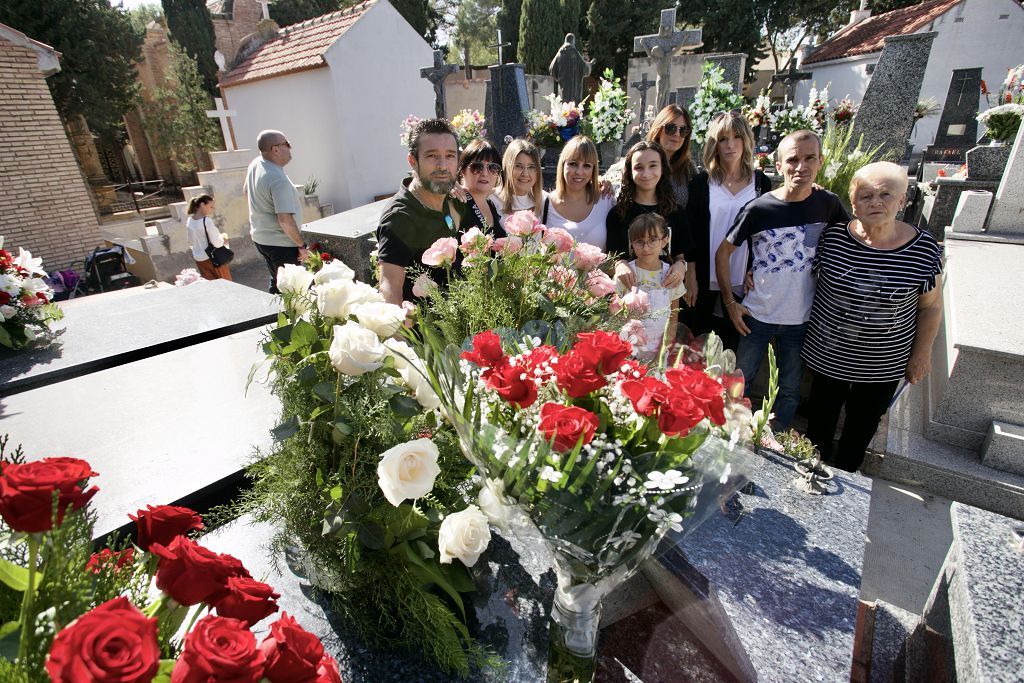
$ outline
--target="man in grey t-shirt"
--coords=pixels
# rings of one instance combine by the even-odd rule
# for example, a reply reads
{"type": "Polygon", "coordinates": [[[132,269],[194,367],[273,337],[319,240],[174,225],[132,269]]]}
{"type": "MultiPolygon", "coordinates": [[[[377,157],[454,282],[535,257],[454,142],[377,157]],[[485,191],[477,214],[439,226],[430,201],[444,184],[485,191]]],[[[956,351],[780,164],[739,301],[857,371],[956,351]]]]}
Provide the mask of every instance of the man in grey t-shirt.
{"type": "Polygon", "coordinates": [[[275,130],[264,130],[257,136],[257,146],[261,154],[248,166],[245,185],[249,211],[252,239],[258,251],[264,258],[270,273],[270,293],[278,294],[276,278],[278,269],[285,264],[297,264],[306,259],[308,254],[296,220],[300,213],[299,200],[293,184],[284,171],[284,166],[292,160],[291,146],[283,133],[275,130]]]}

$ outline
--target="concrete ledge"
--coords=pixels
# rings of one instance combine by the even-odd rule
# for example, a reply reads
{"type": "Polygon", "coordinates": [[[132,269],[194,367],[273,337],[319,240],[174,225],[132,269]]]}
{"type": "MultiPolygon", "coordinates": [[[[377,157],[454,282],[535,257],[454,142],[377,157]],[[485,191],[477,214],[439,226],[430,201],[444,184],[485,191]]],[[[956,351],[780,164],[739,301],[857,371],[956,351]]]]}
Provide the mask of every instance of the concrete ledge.
{"type": "Polygon", "coordinates": [[[1024,426],[997,421],[993,421],[981,447],[981,458],[984,465],[1000,470],[1024,476],[1024,426]]]}

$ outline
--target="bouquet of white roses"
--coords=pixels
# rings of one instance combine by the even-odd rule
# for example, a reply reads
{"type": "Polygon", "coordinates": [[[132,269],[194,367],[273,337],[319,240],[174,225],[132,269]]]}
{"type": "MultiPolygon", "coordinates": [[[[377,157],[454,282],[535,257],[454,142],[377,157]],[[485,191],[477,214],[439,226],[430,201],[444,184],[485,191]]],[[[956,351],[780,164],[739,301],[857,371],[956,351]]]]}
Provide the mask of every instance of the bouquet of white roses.
{"type": "Polygon", "coordinates": [[[733,84],[725,81],[723,69],[709,62],[705,62],[702,68],[702,75],[699,88],[694,100],[689,109],[693,123],[693,139],[700,143],[704,141],[710,121],[719,112],[742,108],[744,103],[742,96],[733,90],[733,84]]]}
{"type": "Polygon", "coordinates": [[[53,292],[45,279],[47,275],[42,266],[42,259],[33,256],[21,247],[16,257],[3,248],[4,239],[0,235],[0,345],[13,349],[19,349],[35,339],[38,332],[44,330],[49,323],[63,317],[62,311],[52,303],[53,292]]]}
{"type": "Polygon", "coordinates": [[[589,107],[588,117],[592,126],[594,139],[597,143],[620,140],[627,124],[632,120],[634,113],[628,106],[628,99],[619,79],[615,78],[611,69],[606,69],[601,78],[599,88],[589,107]]]}
{"type": "Polygon", "coordinates": [[[761,92],[756,99],[753,105],[744,107],[744,113],[751,127],[754,128],[767,124],[771,109],[771,101],[767,89],[761,92]]]}

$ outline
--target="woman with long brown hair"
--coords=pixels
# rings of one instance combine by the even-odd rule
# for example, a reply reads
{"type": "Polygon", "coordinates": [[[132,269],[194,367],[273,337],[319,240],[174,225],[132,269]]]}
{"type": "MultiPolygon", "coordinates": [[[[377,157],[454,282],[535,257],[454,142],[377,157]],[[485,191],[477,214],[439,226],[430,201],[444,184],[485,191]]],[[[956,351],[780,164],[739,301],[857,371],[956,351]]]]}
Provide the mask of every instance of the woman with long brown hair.
{"type": "Polygon", "coordinates": [[[647,142],[656,142],[664,149],[668,159],[668,175],[680,206],[685,209],[688,202],[688,183],[697,174],[697,168],[691,157],[691,143],[692,121],[687,109],[675,104],[669,104],[662,109],[653,120],[646,138],[647,142]]]}

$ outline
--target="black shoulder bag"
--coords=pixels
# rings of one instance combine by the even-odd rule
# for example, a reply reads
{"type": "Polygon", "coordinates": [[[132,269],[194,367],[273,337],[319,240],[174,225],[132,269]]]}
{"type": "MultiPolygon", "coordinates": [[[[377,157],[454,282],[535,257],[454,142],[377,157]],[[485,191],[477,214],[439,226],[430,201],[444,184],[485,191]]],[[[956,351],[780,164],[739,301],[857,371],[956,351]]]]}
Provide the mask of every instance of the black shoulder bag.
{"type": "Polygon", "coordinates": [[[234,252],[226,246],[214,247],[210,242],[206,220],[204,215],[203,220],[204,235],[207,241],[207,245],[204,250],[212,262],[215,267],[226,265],[232,261],[234,256],[234,252]]]}

